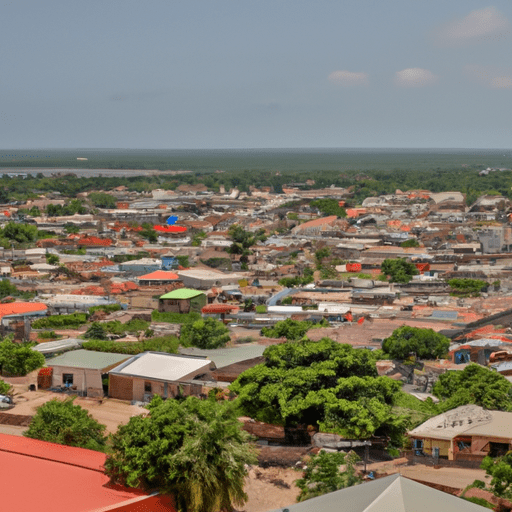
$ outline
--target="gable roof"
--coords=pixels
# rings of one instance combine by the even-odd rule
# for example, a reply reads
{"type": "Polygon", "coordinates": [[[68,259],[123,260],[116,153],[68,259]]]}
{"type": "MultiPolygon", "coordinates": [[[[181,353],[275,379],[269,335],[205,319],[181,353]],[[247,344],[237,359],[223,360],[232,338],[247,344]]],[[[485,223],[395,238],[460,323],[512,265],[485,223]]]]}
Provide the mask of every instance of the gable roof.
{"type": "Polygon", "coordinates": [[[173,272],[161,270],[156,271],[152,272],[145,275],[139,276],[138,280],[157,280],[161,281],[166,280],[178,280],[179,276],[173,272]]]}
{"type": "Polygon", "coordinates": [[[37,302],[12,302],[14,303],[0,304],[0,318],[11,315],[20,315],[40,311],[46,311],[47,307],[45,304],[37,302]]]}
{"type": "MultiPolygon", "coordinates": [[[[418,512],[482,512],[488,509],[449,494],[442,492],[406,478],[398,474],[394,474],[386,477],[337,491],[285,507],[291,512],[407,512],[411,511],[418,512]]],[[[278,511],[282,512],[282,508],[278,511]]]]}
{"type": "Polygon", "coordinates": [[[177,289],[167,293],[161,296],[160,299],[172,299],[181,300],[190,299],[200,295],[204,295],[204,293],[200,291],[186,288],[180,288],[182,289],[177,289]]]}

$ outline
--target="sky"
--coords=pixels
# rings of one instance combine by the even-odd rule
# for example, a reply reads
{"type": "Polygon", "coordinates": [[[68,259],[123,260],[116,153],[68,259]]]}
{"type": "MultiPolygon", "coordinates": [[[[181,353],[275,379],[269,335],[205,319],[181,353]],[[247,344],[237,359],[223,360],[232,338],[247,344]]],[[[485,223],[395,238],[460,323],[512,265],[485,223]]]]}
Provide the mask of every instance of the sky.
{"type": "Polygon", "coordinates": [[[3,22],[0,37],[0,148],[131,148],[152,149],[287,148],[512,148],[512,1],[500,0],[490,3],[473,0],[391,0],[252,0],[0,0],[0,11],[3,22]]]}

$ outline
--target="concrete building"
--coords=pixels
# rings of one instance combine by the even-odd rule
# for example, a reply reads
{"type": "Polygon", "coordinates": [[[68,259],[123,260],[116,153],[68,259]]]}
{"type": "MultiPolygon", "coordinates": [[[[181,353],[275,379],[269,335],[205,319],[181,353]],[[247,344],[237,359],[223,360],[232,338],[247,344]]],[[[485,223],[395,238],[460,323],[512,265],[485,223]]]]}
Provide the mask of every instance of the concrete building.
{"type": "Polygon", "coordinates": [[[211,360],[202,357],[154,352],[144,352],[133,357],[109,371],[109,396],[116,399],[139,401],[149,401],[153,395],[158,395],[164,398],[172,398],[178,396],[198,396],[203,392],[201,383],[193,383],[194,379],[208,373],[216,367],[211,360]]]}
{"type": "Polygon", "coordinates": [[[80,349],[72,351],[48,360],[47,365],[53,369],[52,376],[52,387],[56,388],[61,387],[67,387],[76,392],[82,396],[95,397],[100,397],[104,396],[106,390],[102,381],[108,377],[108,372],[112,367],[129,358],[127,354],[119,354],[89,351],[80,349]]]}
{"type": "Polygon", "coordinates": [[[196,312],[200,313],[202,308],[207,304],[207,296],[202,292],[186,288],[180,288],[167,293],[163,295],[159,298],[158,310],[161,312],[183,313],[196,312]]]}
{"type": "Polygon", "coordinates": [[[218,287],[227,285],[238,284],[238,281],[244,277],[242,275],[234,273],[228,273],[218,272],[208,269],[197,268],[197,269],[178,270],[177,273],[186,287],[205,290],[216,286],[218,287]]]}

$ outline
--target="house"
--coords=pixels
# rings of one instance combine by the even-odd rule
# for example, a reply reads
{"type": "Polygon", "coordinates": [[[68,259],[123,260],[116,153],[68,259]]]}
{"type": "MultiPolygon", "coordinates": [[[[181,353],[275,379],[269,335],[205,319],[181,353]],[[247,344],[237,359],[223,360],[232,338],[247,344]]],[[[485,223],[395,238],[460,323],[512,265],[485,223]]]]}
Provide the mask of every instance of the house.
{"type": "Polygon", "coordinates": [[[19,436],[0,434],[0,478],[2,482],[2,507],[5,511],[28,512],[70,512],[116,511],[131,512],[157,510],[161,512],[175,512],[170,497],[156,493],[149,495],[139,490],[109,485],[109,477],[104,474],[105,454],[97,451],[51,443],[19,436]]]}
{"type": "Polygon", "coordinates": [[[389,476],[306,500],[283,508],[277,509],[272,512],[280,512],[284,510],[290,512],[386,512],[390,511],[411,512],[483,512],[488,509],[457,497],[427,486],[398,474],[394,474],[389,476]]]}
{"type": "Polygon", "coordinates": [[[10,323],[38,317],[45,316],[48,308],[45,304],[38,302],[11,302],[13,303],[0,304],[0,322],[3,327],[7,327],[10,323]]]}
{"type": "Polygon", "coordinates": [[[193,383],[194,379],[210,372],[216,366],[208,359],[202,357],[154,352],[145,352],[132,357],[109,371],[109,397],[125,400],[148,401],[154,395],[158,395],[164,398],[170,398],[178,396],[199,396],[202,392],[202,383],[193,383]]]}
{"type": "Polygon", "coordinates": [[[96,397],[103,397],[107,390],[104,381],[108,376],[108,372],[112,367],[129,358],[127,354],[120,354],[90,351],[81,349],[68,352],[59,356],[47,360],[47,366],[52,368],[52,388],[59,388],[65,387],[75,391],[81,396],[96,397]]]}
{"type": "Polygon", "coordinates": [[[201,308],[205,306],[207,302],[207,297],[203,292],[196,290],[185,288],[180,288],[167,293],[163,295],[159,298],[158,309],[161,312],[185,313],[196,312],[201,312],[201,308]]]}
{"type": "Polygon", "coordinates": [[[476,405],[464,405],[432,418],[428,420],[408,433],[413,442],[415,451],[428,456],[445,458],[449,460],[480,461],[487,455],[494,456],[502,455],[512,448],[512,413],[507,412],[486,410],[476,405]]]}
{"type": "Polygon", "coordinates": [[[245,276],[234,273],[225,273],[205,268],[192,268],[194,269],[180,270],[176,272],[186,287],[206,290],[216,286],[221,286],[237,284],[239,280],[245,276]]]}
{"type": "Polygon", "coordinates": [[[138,277],[138,281],[141,286],[156,286],[170,284],[175,283],[179,281],[179,276],[173,272],[162,270],[157,270],[157,271],[147,274],[138,277]]]}
{"type": "Polygon", "coordinates": [[[146,258],[141,258],[143,259],[129,261],[121,263],[119,265],[120,270],[131,274],[132,275],[137,276],[146,274],[150,272],[154,272],[161,269],[162,263],[160,259],[146,258]]]}

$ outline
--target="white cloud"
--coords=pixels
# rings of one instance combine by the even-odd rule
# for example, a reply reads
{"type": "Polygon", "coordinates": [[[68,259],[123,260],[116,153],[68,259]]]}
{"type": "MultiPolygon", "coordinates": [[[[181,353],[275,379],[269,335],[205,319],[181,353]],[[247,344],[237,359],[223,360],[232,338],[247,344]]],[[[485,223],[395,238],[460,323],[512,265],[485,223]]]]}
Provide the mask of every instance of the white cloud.
{"type": "Polygon", "coordinates": [[[333,83],[337,85],[345,86],[349,86],[368,85],[368,74],[363,72],[352,72],[344,70],[333,71],[328,77],[328,80],[333,83]]]}
{"type": "Polygon", "coordinates": [[[479,82],[492,89],[512,89],[512,69],[498,68],[491,66],[467,65],[464,69],[467,75],[474,80],[479,82]]]}
{"type": "Polygon", "coordinates": [[[459,46],[464,44],[492,38],[497,39],[502,37],[508,33],[510,24],[506,17],[498,11],[494,6],[472,11],[463,18],[455,20],[445,25],[438,30],[435,37],[438,43],[444,46],[459,46]]]}
{"type": "Polygon", "coordinates": [[[395,77],[395,82],[397,86],[404,87],[421,87],[431,85],[437,81],[438,77],[430,71],[426,69],[418,68],[408,68],[401,71],[396,72],[395,77]]]}

